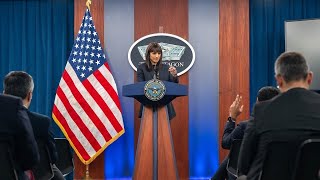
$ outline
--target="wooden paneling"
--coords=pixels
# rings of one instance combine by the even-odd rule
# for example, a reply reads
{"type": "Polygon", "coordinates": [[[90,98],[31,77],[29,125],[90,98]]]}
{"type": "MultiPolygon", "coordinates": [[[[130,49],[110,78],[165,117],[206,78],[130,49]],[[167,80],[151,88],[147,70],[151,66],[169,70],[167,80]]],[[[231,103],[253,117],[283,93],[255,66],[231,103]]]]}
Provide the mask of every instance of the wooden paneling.
{"type": "MultiPolygon", "coordinates": [[[[92,0],[92,3],[90,7],[90,11],[93,18],[94,24],[95,26],[101,42],[103,48],[104,40],[104,0],[92,0]]],[[[86,8],[86,0],[74,0],[74,31],[75,37],[77,36],[86,8]]],[[[94,179],[104,179],[104,153],[101,153],[90,165],[89,167],[90,177],[94,179]]],[[[74,174],[74,179],[80,179],[84,177],[85,175],[86,168],[84,164],[83,164],[75,154],[74,159],[74,163],[75,167],[74,174]]]]}
{"type": "MultiPolygon", "coordinates": [[[[220,0],[219,3],[219,144],[220,144],[225,124],[229,114],[229,107],[235,98],[238,93],[243,97],[244,111],[239,117],[237,122],[247,119],[249,116],[249,47],[249,0],[220,0]]],[[[220,146],[220,160],[221,162],[228,153],[228,150],[223,150],[220,146]]]]}
{"type": "Polygon", "coordinates": [[[159,108],[158,109],[158,180],[164,179],[171,180],[175,180],[179,179],[178,176],[174,150],[172,137],[171,136],[171,132],[170,123],[167,117],[167,108],[163,107],[159,108]]]}
{"type": "MultiPolygon", "coordinates": [[[[153,122],[154,124],[153,115],[153,109],[150,107],[145,107],[144,114],[141,122],[139,134],[139,143],[137,146],[135,161],[134,174],[133,179],[138,180],[149,180],[153,179],[153,142],[153,122]]],[[[158,118],[157,123],[158,131],[157,129],[158,137],[158,151],[157,156],[158,170],[157,174],[159,180],[177,180],[177,168],[175,162],[175,157],[173,149],[173,146],[169,121],[167,117],[166,107],[159,107],[158,110],[158,118]]]]}
{"type": "Polygon", "coordinates": [[[142,122],[140,127],[141,129],[139,132],[139,145],[137,145],[137,151],[135,159],[135,165],[134,170],[133,179],[138,180],[149,180],[153,179],[153,154],[154,156],[153,149],[153,108],[149,107],[150,108],[146,107],[144,111],[144,114],[142,119],[141,120],[142,122]]]}
{"type": "MultiPolygon", "coordinates": [[[[159,29],[164,33],[171,33],[182,37],[188,41],[188,0],[174,0],[176,1],[168,0],[135,0],[134,4],[135,12],[134,18],[135,24],[135,40],[152,33],[158,33],[159,29]]],[[[188,121],[189,117],[188,108],[188,97],[180,97],[173,102],[177,115],[171,122],[171,127],[178,170],[180,179],[189,179],[188,143],[188,127],[189,123],[188,121]]],[[[136,145],[140,125],[140,121],[138,118],[138,111],[140,106],[138,102],[135,102],[135,143],[136,145]]],[[[188,73],[186,73],[179,77],[180,84],[188,85],[188,73]]]]}

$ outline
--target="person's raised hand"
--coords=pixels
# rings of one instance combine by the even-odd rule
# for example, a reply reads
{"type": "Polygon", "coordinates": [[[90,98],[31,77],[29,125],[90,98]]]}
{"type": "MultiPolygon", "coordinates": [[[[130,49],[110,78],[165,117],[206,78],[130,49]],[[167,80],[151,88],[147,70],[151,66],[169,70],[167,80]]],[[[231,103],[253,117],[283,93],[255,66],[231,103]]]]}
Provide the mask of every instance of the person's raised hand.
{"type": "Polygon", "coordinates": [[[243,111],[243,105],[241,104],[242,96],[241,96],[238,94],[235,99],[231,105],[229,109],[229,115],[232,119],[236,120],[236,119],[243,111]]]}
{"type": "Polygon", "coordinates": [[[170,66],[168,70],[175,78],[177,75],[177,71],[175,67],[171,66],[170,66]]]}

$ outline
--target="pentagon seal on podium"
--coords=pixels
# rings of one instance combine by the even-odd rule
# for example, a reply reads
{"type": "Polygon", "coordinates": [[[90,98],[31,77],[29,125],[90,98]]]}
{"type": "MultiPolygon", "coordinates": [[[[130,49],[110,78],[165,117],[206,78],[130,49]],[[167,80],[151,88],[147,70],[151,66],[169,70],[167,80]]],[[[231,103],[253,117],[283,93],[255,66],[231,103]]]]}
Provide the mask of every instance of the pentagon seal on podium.
{"type": "Polygon", "coordinates": [[[163,98],[165,94],[166,89],[164,83],[161,81],[157,79],[151,79],[153,80],[149,80],[145,85],[144,89],[144,93],[147,98],[152,101],[157,101],[163,98]]]}

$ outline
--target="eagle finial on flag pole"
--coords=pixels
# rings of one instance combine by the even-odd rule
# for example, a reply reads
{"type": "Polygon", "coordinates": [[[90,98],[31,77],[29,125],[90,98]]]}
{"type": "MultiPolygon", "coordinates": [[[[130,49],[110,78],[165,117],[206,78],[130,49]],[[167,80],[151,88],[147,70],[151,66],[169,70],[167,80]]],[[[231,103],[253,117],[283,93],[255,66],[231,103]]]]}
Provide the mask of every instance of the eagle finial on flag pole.
{"type": "Polygon", "coordinates": [[[92,0],[87,0],[86,5],[90,11],[90,6],[92,2],[90,1],[92,0]]]}

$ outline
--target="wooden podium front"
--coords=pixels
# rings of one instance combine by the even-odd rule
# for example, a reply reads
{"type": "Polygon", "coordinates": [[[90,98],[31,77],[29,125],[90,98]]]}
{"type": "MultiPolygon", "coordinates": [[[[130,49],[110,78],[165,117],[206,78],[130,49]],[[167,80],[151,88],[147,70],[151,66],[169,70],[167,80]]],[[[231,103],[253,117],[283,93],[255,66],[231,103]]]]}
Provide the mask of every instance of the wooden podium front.
{"type": "Polygon", "coordinates": [[[169,120],[168,121],[166,107],[162,106],[154,112],[153,108],[145,107],[140,128],[137,148],[135,160],[134,176],[133,180],[154,179],[153,176],[157,176],[157,179],[162,180],[168,179],[173,180],[178,179],[178,174],[173,145],[169,120]],[[154,150],[154,146],[153,136],[154,128],[157,128],[157,150],[154,150]],[[156,171],[158,172],[154,172],[151,168],[157,165],[156,171]],[[154,120],[154,113],[157,113],[157,120],[154,120]],[[154,153],[157,153],[157,158],[155,158],[154,153]],[[153,124],[157,122],[157,125],[153,124]]]}
{"type": "Polygon", "coordinates": [[[187,95],[187,87],[180,84],[163,81],[166,89],[164,97],[157,101],[150,101],[144,94],[144,87],[147,82],[139,82],[134,84],[123,86],[123,96],[129,97],[133,97],[145,106],[144,107],[140,128],[135,159],[135,164],[133,178],[135,180],[175,180],[179,179],[176,162],[172,137],[169,119],[166,105],[177,97],[187,95]]]}

